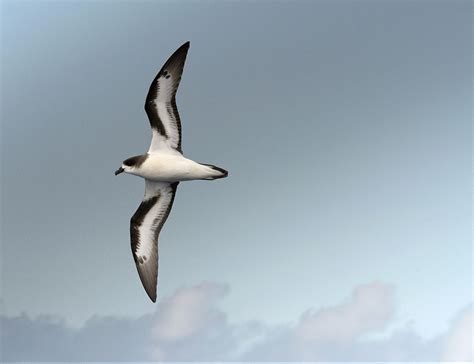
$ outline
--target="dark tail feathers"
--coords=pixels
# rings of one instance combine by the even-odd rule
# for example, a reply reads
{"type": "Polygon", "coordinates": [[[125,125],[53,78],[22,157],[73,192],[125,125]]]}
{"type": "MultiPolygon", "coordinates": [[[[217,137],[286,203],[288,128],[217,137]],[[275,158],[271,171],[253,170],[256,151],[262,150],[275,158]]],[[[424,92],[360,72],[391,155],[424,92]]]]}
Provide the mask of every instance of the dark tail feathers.
{"type": "Polygon", "coordinates": [[[213,169],[214,170],[221,172],[221,175],[219,175],[211,179],[217,179],[224,178],[228,176],[228,171],[222,168],[218,167],[214,165],[207,164],[201,163],[201,164],[209,167],[213,169]]]}

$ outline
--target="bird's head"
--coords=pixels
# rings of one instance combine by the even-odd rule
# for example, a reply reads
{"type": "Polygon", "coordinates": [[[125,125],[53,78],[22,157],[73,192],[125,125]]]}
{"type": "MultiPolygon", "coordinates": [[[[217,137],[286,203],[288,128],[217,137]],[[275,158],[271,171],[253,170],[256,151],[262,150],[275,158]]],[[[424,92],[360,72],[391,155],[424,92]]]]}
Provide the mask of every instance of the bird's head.
{"type": "Polygon", "coordinates": [[[117,170],[115,171],[115,175],[117,175],[124,172],[126,173],[130,173],[134,174],[134,173],[141,165],[146,159],[147,158],[147,154],[143,155],[140,155],[132,157],[129,158],[123,161],[121,167],[117,170]]]}

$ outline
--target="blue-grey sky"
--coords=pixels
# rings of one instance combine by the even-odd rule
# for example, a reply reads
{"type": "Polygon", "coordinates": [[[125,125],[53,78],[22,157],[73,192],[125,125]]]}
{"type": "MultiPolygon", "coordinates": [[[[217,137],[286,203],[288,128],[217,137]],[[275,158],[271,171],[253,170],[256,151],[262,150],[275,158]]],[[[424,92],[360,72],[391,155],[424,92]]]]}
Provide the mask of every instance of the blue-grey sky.
{"type": "Polygon", "coordinates": [[[231,174],[225,181],[181,183],[172,212],[161,235],[158,298],[172,296],[180,287],[197,285],[204,281],[226,283],[230,289],[219,305],[233,323],[255,319],[273,325],[294,321],[308,308],[329,306],[343,301],[356,286],[373,281],[387,282],[397,290],[395,317],[380,335],[410,323],[422,337],[430,339],[447,331],[456,315],[472,301],[471,191],[472,117],[472,3],[468,1],[291,1],[178,1],[62,1],[46,2],[2,1],[1,75],[2,309],[5,316],[51,314],[65,319],[68,325],[81,326],[89,317],[112,315],[131,319],[155,312],[140,283],[130,252],[128,222],[143,196],[144,183],[139,178],[112,174],[124,158],[147,151],[151,135],[143,104],[149,84],[168,56],[186,40],[192,41],[177,99],[183,126],[183,152],[192,159],[225,167],[231,174]]]}

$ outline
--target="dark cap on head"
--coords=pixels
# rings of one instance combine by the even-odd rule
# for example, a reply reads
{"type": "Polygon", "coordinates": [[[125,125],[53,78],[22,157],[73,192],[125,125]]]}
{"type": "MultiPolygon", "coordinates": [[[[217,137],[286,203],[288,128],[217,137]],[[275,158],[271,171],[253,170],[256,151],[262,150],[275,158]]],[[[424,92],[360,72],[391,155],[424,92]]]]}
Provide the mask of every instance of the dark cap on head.
{"type": "Polygon", "coordinates": [[[130,167],[138,167],[147,159],[148,155],[149,154],[143,154],[145,155],[140,155],[131,157],[122,162],[124,163],[123,164],[130,167]]]}

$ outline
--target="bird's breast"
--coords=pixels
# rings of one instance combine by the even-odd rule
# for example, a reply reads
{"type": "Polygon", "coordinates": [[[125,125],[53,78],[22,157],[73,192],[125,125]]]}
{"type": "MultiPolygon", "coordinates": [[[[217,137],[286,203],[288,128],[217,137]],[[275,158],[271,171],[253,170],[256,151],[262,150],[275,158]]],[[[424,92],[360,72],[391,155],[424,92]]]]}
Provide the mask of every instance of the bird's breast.
{"type": "Polygon", "coordinates": [[[200,164],[181,156],[169,155],[155,155],[151,154],[140,167],[136,174],[147,179],[164,182],[173,182],[196,179],[199,179],[200,175],[200,164]]]}

